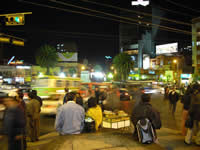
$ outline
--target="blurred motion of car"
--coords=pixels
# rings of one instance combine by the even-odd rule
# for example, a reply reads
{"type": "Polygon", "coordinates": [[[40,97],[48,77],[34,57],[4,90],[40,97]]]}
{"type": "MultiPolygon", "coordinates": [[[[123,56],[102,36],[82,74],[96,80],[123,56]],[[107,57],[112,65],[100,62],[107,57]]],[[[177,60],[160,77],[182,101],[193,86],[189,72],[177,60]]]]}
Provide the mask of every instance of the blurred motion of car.
{"type": "Polygon", "coordinates": [[[132,99],[132,95],[131,97],[127,89],[125,88],[121,88],[119,89],[120,95],[120,100],[122,101],[131,100],[132,99]]]}
{"type": "Polygon", "coordinates": [[[54,94],[52,95],[48,98],[47,99],[43,99],[43,104],[41,108],[41,112],[40,112],[41,114],[50,115],[56,115],[58,109],[62,104],[63,106],[63,102],[64,94],[54,94]]]}
{"type": "Polygon", "coordinates": [[[164,93],[164,89],[161,87],[142,87],[141,89],[140,87],[141,93],[150,94],[160,93],[163,94],[164,93]]]}

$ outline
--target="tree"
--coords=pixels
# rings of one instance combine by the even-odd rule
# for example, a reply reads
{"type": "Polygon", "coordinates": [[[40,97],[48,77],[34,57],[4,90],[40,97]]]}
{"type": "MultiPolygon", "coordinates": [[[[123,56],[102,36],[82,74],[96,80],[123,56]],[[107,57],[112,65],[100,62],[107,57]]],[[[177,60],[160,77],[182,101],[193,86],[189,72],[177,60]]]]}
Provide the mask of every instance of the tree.
{"type": "Polygon", "coordinates": [[[48,68],[47,69],[47,70],[46,74],[49,75],[50,73],[49,69],[55,67],[56,63],[57,65],[58,56],[55,48],[51,46],[46,44],[46,45],[41,46],[38,50],[35,57],[36,57],[36,63],[42,67],[48,68]]]}
{"type": "Polygon", "coordinates": [[[127,55],[129,54],[123,53],[122,53],[118,54],[118,55],[114,57],[113,62],[114,67],[116,71],[116,75],[115,79],[121,80],[122,81],[126,81],[130,72],[131,68],[132,70],[134,66],[134,62],[131,57],[132,56],[127,55]]]}
{"type": "Polygon", "coordinates": [[[71,77],[72,76],[77,72],[77,69],[74,67],[70,67],[68,70],[68,71],[71,77]]]}

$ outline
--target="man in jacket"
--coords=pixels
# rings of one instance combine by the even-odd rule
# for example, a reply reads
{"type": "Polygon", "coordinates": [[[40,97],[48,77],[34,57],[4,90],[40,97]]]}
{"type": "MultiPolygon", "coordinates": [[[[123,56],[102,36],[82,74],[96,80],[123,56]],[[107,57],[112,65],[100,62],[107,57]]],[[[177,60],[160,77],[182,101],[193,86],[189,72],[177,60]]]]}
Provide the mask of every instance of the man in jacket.
{"type": "Polygon", "coordinates": [[[169,94],[169,98],[170,108],[172,112],[173,117],[175,114],[176,109],[176,105],[179,99],[179,95],[176,91],[175,86],[169,94]]]}
{"type": "Polygon", "coordinates": [[[28,93],[29,101],[31,101],[27,103],[27,108],[26,106],[27,110],[26,112],[27,114],[27,127],[28,137],[30,138],[31,142],[34,142],[39,140],[40,132],[40,110],[41,110],[40,108],[41,106],[39,101],[34,98],[35,97],[33,93],[29,92],[31,93],[28,93]]]}
{"type": "Polygon", "coordinates": [[[84,125],[85,112],[84,108],[75,102],[76,101],[75,94],[71,92],[66,95],[67,101],[68,102],[63,104],[59,109],[56,117],[55,126],[56,131],[58,131],[60,135],[71,134],[79,134],[82,132],[84,125]]]}
{"type": "MultiPolygon", "coordinates": [[[[145,118],[149,119],[150,123],[151,122],[155,132],[155,129],[160,129],[161,127],[161,121],[159,112],[155,109],[154,109],[150,103],[150,100],[151,98],[149,94],[144,94],[141,96],[141,100],[139,104],[135,107],[134,108],[132,112],[131,119],[131,120],[135,127],[136,127],[137,122],[141,119],[145,119],[145,118]]],[[[135,131],[134,134],[137,134],[137,131],[135,131]]],[[[156,132],[155,133],[156,135],[156,132]]]]}
{"type": "Polygon", "coordinates": [[[191,119],[193,126],[192,128],[188,128],[187,134],[185,138],[185,143],[187,144],[191,144],[192,140],[192,137],[194,132],[194,128],[196,125],[197,131],[197,135],[195,139],[195,143],[198,145],[200,145],[200,129],[199,125],[200,119],[200,87],[197,87],[199,88],[195,90],[193,95],[192,98],[191,104],[189,110],[189,116],[191,119]]]}

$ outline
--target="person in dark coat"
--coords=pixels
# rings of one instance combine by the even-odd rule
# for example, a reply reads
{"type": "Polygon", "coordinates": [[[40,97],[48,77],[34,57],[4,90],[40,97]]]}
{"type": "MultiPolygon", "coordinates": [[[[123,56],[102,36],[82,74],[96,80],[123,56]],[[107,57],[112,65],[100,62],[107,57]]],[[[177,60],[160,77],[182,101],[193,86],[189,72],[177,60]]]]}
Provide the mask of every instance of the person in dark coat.
{"type": "Polygon", "coordinates": [[[194,93],[192,97],[192,98],[188,114],[192,121],[192,127],[190,128],[188,128],[187,134],[185,138],[185,143],[187,144],[191,144],[195,126],[197,126],[195,127],[199,130],[197,130],[197,135],[195,139],[195,143],[200,146],[200,129],[199,125],[200,119],[200,88],[198,88],[194,93]],[[198,93],[196,93],[197,91],[198,89],[198,93]]]}
{"type": "Polygon", "coordinates": [[[65,95],[63,99],[63,104],[67,102],[67,95],[69,92],[69,88],[65,88],[64,91],[65,89],[65,95]]]}
{"type": "Polygon", "coordinates": [[[82,106],[82,108],[84,104],[83,103],[83,99],[80,94],[81,93],[75,93],[76,97],[76,103],[82,106]]]}
{"type": "Polygon", "coordinates": [[[170,90],[169,97],[170,108],[172,112],[173,117],[175,115],[176,107],[176,105],[179,99],[179,95],[176,91],[175,86],[172,90],[171,92],[170,90]]]}
{"type": "Polygon", "coordinates": [[[185,137],[186,133],[187,130],[185,126],[185,122],[188,118],[188,112],[190,107],[192,95],[193,94],[192,91],[191,87],[189,85],[184,95],[183,96],[182,102],[183,104],[183,110],[182,114],[181,129],[182,135],[184,135],[185,137]]]}
{"type": "MultiPolygon", "coordinates": [[[[145,118],[149,119],[149,120],[152,124],[153,128],[155,132],[156,135],[156,129],[160,129],[161,127],[161,121],[159,112],[155,109],[154,109],[150,103],[151,98],[149,94],[144,94],[141,96],[141,100],[139,104],[135,107],[134,108],[132,112],[131,119],[132,122],[135,127],[136,127],[137,122],[141,119],[145,119],[145,118]]],[[[135,129],[134,135],[138,134],[137,133],[137,132],[135,129]]]]}
{"type": "Polygon", "coordinates": [[[26,123],[24,114],[23,110],[19,107],[19,104],[17,100],[11,97],[7,98],[6,97],[4,101],[7,108],[7,109],[5,113],[4,120],[3,125],[4,123],[4,132],[8,137],[8,150],[25,150],[26,148],[26,142],[24,137],[25,133],[25,131],[26,123]]]}
{"type": "Polygon", "coordinates": [[[97,102],[98,105],[99,103],[100,95],[100,91],[99,87],[95,87],[95,95],[97,102]]]}

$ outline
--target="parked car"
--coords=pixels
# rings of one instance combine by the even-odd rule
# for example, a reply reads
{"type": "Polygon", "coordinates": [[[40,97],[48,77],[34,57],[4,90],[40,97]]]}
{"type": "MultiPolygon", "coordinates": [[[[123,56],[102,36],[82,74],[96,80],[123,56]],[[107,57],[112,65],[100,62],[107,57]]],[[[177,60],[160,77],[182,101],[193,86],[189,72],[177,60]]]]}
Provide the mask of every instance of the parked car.
{"type": "Polygon", "coordinates": [[[120,95],[120,99],[121,101],[130,100],[132,99],[132,96],[131,96],[126,88],[121,88],[119,89],[120,95]]]}

